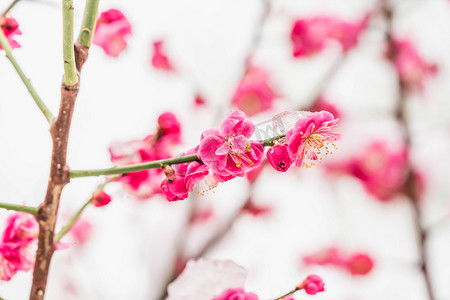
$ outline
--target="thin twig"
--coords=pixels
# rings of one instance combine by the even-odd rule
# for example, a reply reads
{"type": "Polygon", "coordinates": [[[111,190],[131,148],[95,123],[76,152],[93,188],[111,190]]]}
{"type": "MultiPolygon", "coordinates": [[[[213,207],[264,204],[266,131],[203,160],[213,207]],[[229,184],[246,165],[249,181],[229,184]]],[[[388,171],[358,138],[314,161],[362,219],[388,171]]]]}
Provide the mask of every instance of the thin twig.
{"type": "Polygon", "coordinates": [[[14,0],[7,8],[2,14],[1,17],[5,17],[9,12],[20,0],[14,0]]]}
{"type": "Polygon", "coordinates": [[[38,209],[37,207],[33,207],[21,205],[5,203],[0,203],[0,208],[1,208],[9,210],[19,211],[35,215],[37,214],[38,209]]]}
{"type": "Polygon", "coordinates": [[[3,31],[4,30],[0,30],[0,43],[3,49],[6,53],[6,56],[9,60],[13,66],[32,97],[38,107],[45,117],[49,123],[54,119],[54,116],[39,96],[29,80],[24,73],[16,61],[12,54],[12,50],[6,37],[3,31]]]}

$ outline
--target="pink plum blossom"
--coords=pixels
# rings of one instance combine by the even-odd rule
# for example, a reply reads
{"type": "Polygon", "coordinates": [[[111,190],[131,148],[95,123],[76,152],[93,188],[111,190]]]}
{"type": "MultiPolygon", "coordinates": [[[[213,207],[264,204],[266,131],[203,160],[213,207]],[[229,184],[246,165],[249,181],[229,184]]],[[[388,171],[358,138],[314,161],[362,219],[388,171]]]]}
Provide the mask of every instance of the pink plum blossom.
{"type": "Polygon", "coordinates": [[[3,234],[0,246],[0,280],[8,281],[15,275],[17,271],[30,271],[34,265],[36,248],[37,248],[37,241],[39,226],[34,216],[20,212],[16,212],[8,217],[6,224],[6,228],[3,234]]]}
{"type": "Polygon", "coordinates": [[[181,132],[181,126],[179,122],[174,114],[170,112],[168,112],[161,114],[158,118],[158,127],[157,134],[160,139],[163,138],[166,140],[170,140],[171,142],[178,143],[182,140],[180,140],[181,132]]]}
{"type": "Polygon", "coordinates": [[[244,176],[245,173],[259,166],[263,160],[264,152],[264,147],[262,143],[258,141],[248,141],[254,131],[254,126],[252,122],[246,118],[244,112],[237,110],[227,114],[220,125],[220,129],[211,129],[203,132],[200,141],[198,156],[206,166],[211,169],[215,177],[220,181],[226,181],[237,176],[244,176]]]}
{"type": "Polygon", "coordinates": [[[306,293],[310,295],[314,295],[325,290],[323,281],[320,276],[314,275],[310,275],[296,288],[299,290],[304,289],[306,293]]]}
{"type": "Polygon", "coordinates": [[[151,60],[152,66],[156,69],[167,71],[171,71],[175,70],[171,62],[166,54],[164,50],[164,42],[161,40],[159,40],[154,42],[152,46],[153,48],[153,52],[151,60]]]}
{"type": "Polygon", "coordinates": [[[411,41],[404,39],[397,39],[393,41],[393,49],[390,49],[394,64],[394,65],[399,76],[403,83],[408,87],[418,90],[423,90],[425,80],[436,75],[437,71],[437,65],[427,62],[419,53],[411,41]]]}
{"type": "Polygon", "coordinates": [[[84,219],[78,219],[74,224],[70,230],[69,232],[77,244],[82,245],[86,243],[90,238],[92,233],[92,224],[88,221],[84,219]]]}
{"type": "Polygon", "coordinates": [[[257,300],[259,299],[257,295],[253,293],[247,293],[241,288],[231,288],[233,289],[228,289],[224,291],[220,295],[213,298],[212,300],[257,300]]]}
{"type": "Polygon", "coordinates": [[[291,157],[295,162],[295,165],[299,167],[304,166],[308,167],[315,164],[315,161],[322,160],[321,155],[325,155],[332,154],[331,147],[335,147],[333,142],[336,141],[339,135],[335,130],[337,121],[332,114],[326,111],[311,113],[305,117],[300,119],[295,123],[294,128],[288,131],[286,135],[286,139],[288,144],[288,150],[291,157]]]}
{"type": "MultiPolygon", "coordinates": [[[[156,160],[164,159],[172,157],[173,148],[180,143],[180,133],[181,135],[180,123],[172,113],[162,113],[158,119],[158,126],[156,134],[152,134],[147,136],[141,140],[134,140],[126,142],[114,143],[109,149],[111,160],[114,164],[120,165],[146,162],[156,160]]],[[[156,194],[161,193],[161,181],[164,179],[162,169],[149,169],[125,174],[115,181],[123,183],[127,190],[138,199],[147,199],[156,194]]]]}
{"type": "Polygon", "coordinates": [[[182,200],[188,197],[188,191],[185,182],[184,178],[185,177],[176,175],[172,178],[167,178],[162,182],[160,187],[161,187],[162,192],[166,199],[171,202],[174,201],[182,200]]]}
{"type": "Polygon", "coordinates": [[[355,46],[361,33],[367,25],[368,18],[367,17],[354,23],[349,23],[333,17],[321,16],[323,17],[302,18],[295,21],[291,31],[291,39],[294,57],[308,57],[322,51],[326,47],[328,40],[334,40],[340,43],[344,52],[348,51],[355,46]]]}
{"type": "Polygon", "coordinates": [[[392,199],[401,192],[405,179],[405,169],[407,161],[407,151],[405,147],[401,145],[395,145],[395,143],[388,143],[384,141],[377,140],[366,146],[363,152],[342,163],[335,165],[331,165],[327,168],[332,172],[347,173],[359,179],[363,184],[367,192],[372,195],[377,199],[384,202],[392,199]]]}
{"type": "Polygon", "coordinates": [[[111,202],[111,196],[106,193],[102,190],[97,190],[93,195],[91,199],[91,202],[94,206],[99,207],[105,206],[111,202]]]}
{"type": "MultiPolygon", "coordinates": [[[[15,35],[20,35],[22,34],[19,28],[19,26],[17,22],[14,18],[10,17],[0,17],[0,27],[3,32],[5,35],[12,49],[17,48],[21,47],[20,46],[18,42],[14,40],[15,35]]],[[[2,49],[2,47],[0,44],[0,49],[2,49]]]]}
{"type": "Polygon", "coordinates": [[[93,43],[101,47],[105,52],[108,56],[117,57],[127,46],[127,39],[131,32],[131,25],[127,19],[122,12],[116,9],[111,9],[101,13],[98,19],[93,40],[93,43]]]}
{"type": "Polygon", "coordinates": [[[277,143],[267,151],[267,158],[272,167],[276,170],[282,172],[286,172],[293,163],[294,161],[289,154],[288,147],[288,145],[286,144],[277,143]]]}
{"type": "Polygon", "coordinates": [[[256,67],[250,67],[238,86],[232,99],[232,104],[249,116],[271,109],[276,96],[272,88],[269,84],[269,77],[266,71],[256,67]]]}
{"type": "Polygon", "coordinates": [[[353,275],[365,275],[367,274],[373,269],[374,263],[371,257],[368,255],[364,253],[356,253],[347,259],[347,270],[353,275]]]}

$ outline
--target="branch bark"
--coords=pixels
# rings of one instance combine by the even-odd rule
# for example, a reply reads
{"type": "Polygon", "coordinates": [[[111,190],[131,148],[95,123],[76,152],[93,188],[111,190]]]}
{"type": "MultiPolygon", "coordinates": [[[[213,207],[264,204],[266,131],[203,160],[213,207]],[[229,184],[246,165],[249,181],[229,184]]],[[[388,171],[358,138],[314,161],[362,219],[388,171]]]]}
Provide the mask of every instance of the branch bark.
{"type": "MultiPolygon", "coordinates": [[[[30,294],[30,300],[40,300],[44,299],[50,265],[52,256],[55,250],[54,243],[55,228],[61,193],[64,187],[70,180],[70,171],[66,161],[69,132],[75,103],[79,89],[79,81],[78,74],[87,59],[89,47],[81,44],[78,40],[74,45],[70,37],[70,44],[72,49],[68,49],[66,43],[68,43],[67,35],[73,37],[73,19],[73,9],[71,1],[63,1],[63,18],[68,17],[70,20],[65,20],[63,25],[64,31],[64,42],[63,49],[65,61],[65,76],[62,83],[61,90],[61,101],[59,113],[56,121],[51,122],[50,131],[53,143],[49,182],[44,202],[40,206],[36,218],[39,224],[39,234],[38,249],[36,255],[36,260],[34,268],[32,288],[30,294]],[[76,81],[73,77],[74,73],[76,77],[76,81]],[[66,56],[71,60],[67,61],[66,56]]],[[[86,5],[85,14],[89,13],[96,16],[98,1],[94,1],[96,5],[86,5]]],[[[93,34],[95,23],[93,21],[89,32],[93,34]]],[[[88,4],[93,1],[88,0],[88,4]]]]}

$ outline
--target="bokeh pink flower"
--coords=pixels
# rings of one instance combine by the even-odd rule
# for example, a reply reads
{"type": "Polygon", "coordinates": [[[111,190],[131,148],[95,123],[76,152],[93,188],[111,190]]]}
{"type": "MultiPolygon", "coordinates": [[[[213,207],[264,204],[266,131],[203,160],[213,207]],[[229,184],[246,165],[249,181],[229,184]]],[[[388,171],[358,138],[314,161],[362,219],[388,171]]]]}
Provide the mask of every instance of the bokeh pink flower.
{"type": "MultiPolygon", "coordinates": [[[[20,46],[20,44],[15,40],[15,36],[17,35],[21,35],[22,33],[19,28],[19,24],[18,23],[14,18],[10,17],[0,17],[0,27],[3,32],[5,35],[12,49],[21,47],[20,46]]],[[[0,44],[0,49],[3,49],[1,45],[0,44]]]]}
{"type": "Polygon", "coordinates": [[[273,107],[273,103],[276,97],[276,95],[269,83],[269,74],[264,70],[251,65],[247,71],[247,72],[240,82],[232,99],[232,104],[242,111],[248,116],[252,116],[258,113],[269,110],[273,107]]]}
{"type": "Polygon", "coordinates": [[[156,69],[167,71],[174,71],[174,68],[169,58],[165,52],[164,47],[164,43],[162,40],[158,40],[152,43],[152,53],[151,62],[152,66],[156,69]]]}
{"type": "Polygon", "coordinates": [[[114,9],[110,9],[101,13],[98,19],[93,40],[93,43],[101,47],[108,56],[116,57],[126,49],[128,36],[131,35],[131,25],[126,17],[120,10],[114,9]]]}

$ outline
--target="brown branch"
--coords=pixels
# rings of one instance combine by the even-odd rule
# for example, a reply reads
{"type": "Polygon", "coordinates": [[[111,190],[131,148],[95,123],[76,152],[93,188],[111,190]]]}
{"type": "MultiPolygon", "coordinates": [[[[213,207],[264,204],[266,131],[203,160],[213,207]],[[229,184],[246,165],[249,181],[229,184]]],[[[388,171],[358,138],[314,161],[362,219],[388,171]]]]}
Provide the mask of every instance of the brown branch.
{"type": "MultiPolygon", "coordinates": [[[[423,275],[429,300],[434,300],[435,296],[433,290],[429,273],[427,259],[427,231],[423,224],[422,212],[420,204],[421,200],[420,191],[420,184],[412,166],[410,151],[411,146],[411,133],[409,127],[408,121],[405,115],[406,111],[408,93],[409,93],[408,85],[404,82],[400,76],[397,76],[398,94],[399,92],[395,114],[398,122],[403,132],[403,139],[407,148],[407,160],[405,180],[402,189],[403,192],[409,199],[413,209],[413,217],[415,232],[417,233],[419,258],[419,267],[423,275]]],[[[393,20],[393,10],[387,0],[383,0],[383,11],[387,26],[385,37],[388,48],[388,57],[393,65],[397,54],[393,38],[393,28],[392,24],[393,20]]]]}
{"type": "MultiPolygon", "coordinates": [[[[54,252],[54,238],[56,221],[61,193],[65,185],[70,181],[69,170],[66,160],[69,134],[73,111],[79,88],[79,83],[72,86],[64,85],[64,79],[61,88],[61,104],[57,120],[51,123],[50,131],[53,143],[53,147],[50,170],[50,175],[45,200],[40,206],[36,217],[39,224],[39,236],[38,247],[33,275],[33,282],[29,300],[40,300],[44,299],[51,259],[54,252]]],[[[78,44],[74,44],[77,66],[80,71],[87,58],[88,50],[78,44]]]]}

